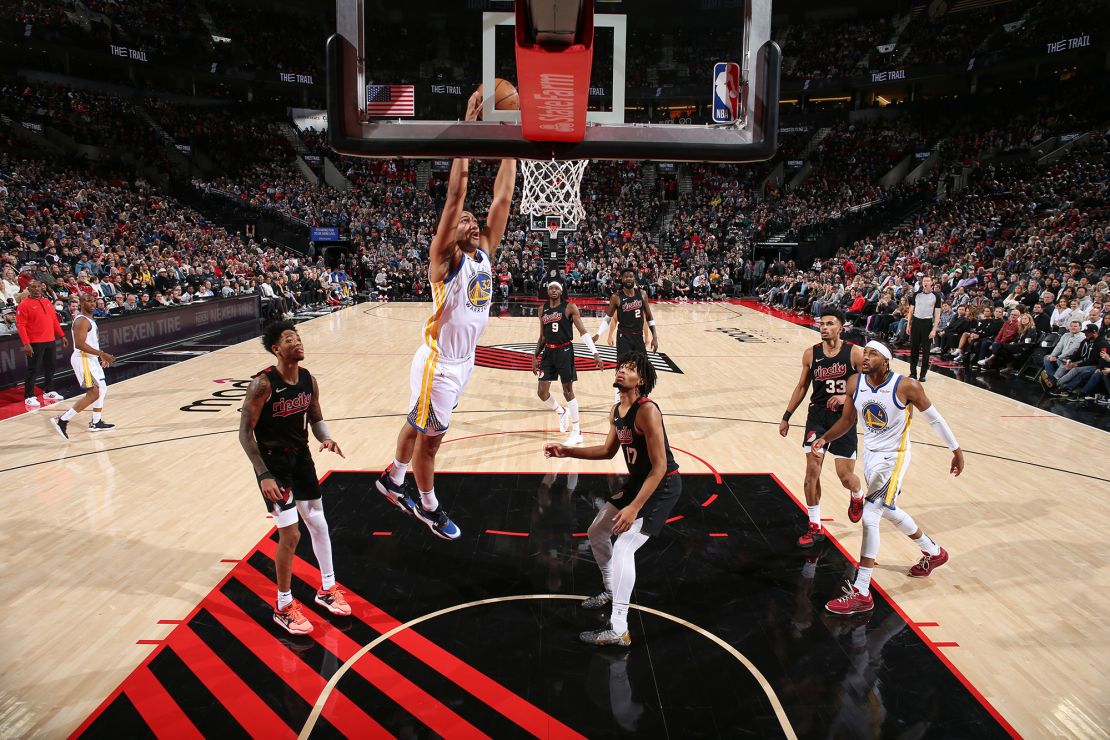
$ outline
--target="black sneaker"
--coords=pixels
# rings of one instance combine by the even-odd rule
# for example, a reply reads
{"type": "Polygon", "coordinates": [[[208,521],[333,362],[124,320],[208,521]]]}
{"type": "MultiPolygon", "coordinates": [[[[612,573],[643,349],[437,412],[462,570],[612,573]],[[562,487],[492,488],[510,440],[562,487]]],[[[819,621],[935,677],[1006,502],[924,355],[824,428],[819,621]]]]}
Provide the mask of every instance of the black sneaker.
{"type": "Polygon", "coordinates": [[[375,484],[376,489],[393,505],[410,515],[414,513],[415,505],[414,500],[404,493],[403,486],[394,483],[391,478],[388,470],[383,472],[375,484]]]}
{"type": "Polygon", "coordinates": [[[51,424],[57,433],[64,439],[68,441],[69,440],[67,428],[69,422],[59,417],[52,417],[50,420],[51,424]]]}
{"type": "Polygon", "coordinates": [[[116,425],[112,424],[106,423],[101,420],[95,423],[91,422],[88,427],[89,431],[92,432],[108,431],[114,429],[116,425]]]}

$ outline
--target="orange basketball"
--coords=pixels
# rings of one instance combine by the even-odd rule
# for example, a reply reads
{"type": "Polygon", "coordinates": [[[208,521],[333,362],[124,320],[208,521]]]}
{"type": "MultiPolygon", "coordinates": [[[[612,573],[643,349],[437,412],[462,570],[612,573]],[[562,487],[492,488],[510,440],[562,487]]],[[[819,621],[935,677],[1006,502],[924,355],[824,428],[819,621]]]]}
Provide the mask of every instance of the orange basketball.
{"type": "MultiPolygon", "coordinates": [[[[498,110],[519,110],[520,106],[519,98],[517,90],[511,82],[502,78],[495,78],[495,91],[494,95],[495,103],[494,107],[498,110]]],[[[480,85],[478,90],[481,94],[484,87],[480,85]]]]}

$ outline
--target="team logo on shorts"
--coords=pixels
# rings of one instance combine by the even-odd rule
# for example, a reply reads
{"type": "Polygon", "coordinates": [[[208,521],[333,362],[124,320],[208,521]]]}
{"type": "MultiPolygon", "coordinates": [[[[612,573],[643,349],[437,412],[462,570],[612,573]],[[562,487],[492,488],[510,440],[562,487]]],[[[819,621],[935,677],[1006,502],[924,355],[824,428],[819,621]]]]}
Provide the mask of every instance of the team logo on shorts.
{"type": "Polygon", "coordinates": [[[888,416],[887,412],[883,406],[876,402],[869,402],[863,409],[862,416],[864,423],[868,430],[876,432],[884,430],[888,423],[888,416]]]}
{"type": "Polygon", "coordinates": [[[480,272],[472,276],[467,286],[467,299],[470,306],[475,309],[485,309],[490,303],[492,295],[492,279],[490,274],[485,272],[480,272]]]}

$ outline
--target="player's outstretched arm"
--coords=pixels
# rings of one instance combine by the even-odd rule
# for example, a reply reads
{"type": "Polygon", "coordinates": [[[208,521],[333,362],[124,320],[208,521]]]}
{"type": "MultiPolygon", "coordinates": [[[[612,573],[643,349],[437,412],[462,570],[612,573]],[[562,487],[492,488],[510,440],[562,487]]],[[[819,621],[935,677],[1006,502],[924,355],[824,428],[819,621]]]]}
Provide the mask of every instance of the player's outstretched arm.
{"type": "MultiPolygon", "coordinates": [[[[820,437],[813,441],[811,448],[814,455],[823,455],[828,443],[844,435],[855,426],[857,419],[857,413],[854,402],[846,402],[842,408],[841,416],[833,426],[820,437]]],[[[856,373],[846,383],[847,395],[849,399],[854,397],[861,374],[856,373]]]]}
{"type": "Polygon", "coordinates": [[[488,213],[486,226],[480,237],[480,246],[490,257],[492,263],[498,247],[503,237],[509,215],[512,200],[515,189],[517,164],[515,159],[502,159],[493,188],[493,199],[488,213]]]}
{"type": "Polygon", "coordinates": [[[611,459],[616,455],[620,445],[617,438],[615,426],[610,417],[610,428],[605,442],[601,445],[586,447],[569,447],[561,444],[551,443],[544,445],[544,457],[571,458],[592,460],[611,459]]]}
{"type": "Polygon", "coordinates": [[[922,386],[918,381],[904,378],[900,383],[897,391],[901,401],[907,406],[912,404],[930,424],[934,432],[943,441],[953,454],[950,467],[950,471],[953,476],[959,476],[964,468],[964,457],[954,434],[940,413],[927,397],[922,386]]]}
{"type": "Polygon", "coordinates": [[[599,327],[597,332],[590,338],[596,343],[602,336],[606,336],[609,346],[613,345],[610,329],[610,321],[615,316],[619,306],[619,300],[615,292],[610,298],[609,304],[605,311],[605,314],[599,327]]]}
{"type": "Polygon", "coordinates": [[[567,307],[567,315],[572,321],[594,359],[596,364],[599,369],[603,368],[604,364],[601,360],[594,341],[585,328],[579,309],[574,303],[569,303],[567,307]]]}
{"type": "Polygon", "coordinates": [[[803,352],[801,376],[789,400],[779,426],[779,432],[781,436],[786,437],[789,431],[789,419],[805,397],[811,381],[812,346],[803,352]]]}
{"type": "Polygon", "coordinates": [[[313,398],[307,414],[307,419],[314,435],[321,444],[320,451],[329,450],[344,458],[345,456],[336,442],[332,439],[327,425],[323,418],[322,412],[319,400],[319,387],[315,377],[313,375],[313,398]]]}
{"type": "Polygon", "coordinates": [[[463,210],[467,189],[469,166],[469,160],[465,158],[456,158],[452,164],[449,177],[447,195],[436,233],[429,248],[429,280],[436,282],[443,280],[452,268],[457,249],[456,233],[463,210]]]}
{"type": "Polygon", "coordinates": [[[253,467],[262,494],[270,501],[281,501],[283,497],[274,477],[269,471],[261,456],[254,434],[254,430],[260,416],[263,406],[269,398],[271,393],[270,383],[264,374],[259,374],[253,378],[242,407],[239,432],[239,441],[253,467]]]}
{"type": "Polygon", "coordinates": [[[645,291],[641,289],[641,295],[643,303],[645,321],[650,332],[651,338],[650,347],[652,352],[658,351],[658,337],[650,304],[645,291]]]}

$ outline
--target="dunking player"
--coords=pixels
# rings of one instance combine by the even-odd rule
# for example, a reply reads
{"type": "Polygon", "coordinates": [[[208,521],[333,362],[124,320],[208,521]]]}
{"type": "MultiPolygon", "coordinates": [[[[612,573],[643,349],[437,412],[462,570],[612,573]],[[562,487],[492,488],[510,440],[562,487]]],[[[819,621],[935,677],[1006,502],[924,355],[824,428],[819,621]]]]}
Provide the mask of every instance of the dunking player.
{"type": "Polygon", "coordinates": [[[564,300],[562,285],[557,281],[550,281],[548,285],[548,301],[540,313],[541,330],[532,364],[533,374],[541,371],[536,392],[542,401],[558,414],[561,432],[566,432],[569,426],[571,432],[563,444],[569,446],[581,444],[583,440],[580,427],[579,408],[574,392],[573,384],[577,379],[574,356],[572,324],[577,328],[600,370],[604,365],[599,356],[593,340],[584,327],[578,307],[574,303],[564,300]],[[553,380],[561,380],[566,407],[561,407],[550,393],[550,385],[553,380]]]}
{"type": "MultiPolygon", "coordinates": [[[[621,289],[612,294],[603,319],[592,339],[596,343],[600,337],[607,337],[611,318],[615,315],[617,319],[617,328],[616,353],[619,358],[630,352],[646,353],[643,337],[643,325],[645,318],[652,336],[651,351],[656,352],[658,348],[658,340],[655,324],[648,299],[643,290],[636,287],[635,271],[629,267],[621,271],[621,289]]],[[[614,396],[619,402],[619,392],[614,396]]]]}
{"type": "Polygon", "coordinates": [[[588,459],[610,459],[622,448],[630,477],[609,499],[599,512],[588,530],[589,543],[602,575],[604,591],[582,603],[584,609],[600,609],[612,603],[611,621],[605,629],[580,633],[580,639],[589,644],[627,646],[631,644],[628,628],[629,603],[635,583],[635,553],[650,537],[660,532],[681,493],[681,483],[658,406],[648,396],[656,383],[656,371],[645,353],[631,352],[618,358],[614,387],[620,392],[620,401],[612,408],[610,432],[602,445],[579,448],[556,444],[544,445],[545,457],[588,459]]]}
{"type": "MultiPolygon", "coordinates": [[[[409,415],[397,438],[395,460],[376,482],[377,490],[391,502],[427,525],[434,535],[450,540],[458,539],[462,533],[439,504],[434,489],[435,456],[473,368],[475,347],[488,322],[493,283],[490,268],[507,223],[516,177],[516,160],[502,159],[496,179],[486,226],[483,230],[474,214],[462,209],[467,195],[468,159],[454,159],[449,177],[447,196],[436,233],[429,248],[428,277],[435,306],[422,331],[423,342],[411,361],[409,415]],[[414,503],[402,490],[404,477],[411,461],[421,501],[414,503]]],[[[481,108],[482,96],[477,92],[470,97],[465,120],[475,120],[481,108]]]]}
{"type": "Polygon", "coordinates": [[[279,321],[264,327],[262,343],[277,359],[277,363],[253,376],[241,414],[239,441],[251,462],[266,505],[273,515],[279,538],[275,561],[277,596],[273,620],[293,635],[310,633],[314,628],[291,593],[293,555],[300,538],[299,517],[305,521],[321,573],[321,586],[314,601],[336,615],[350,616],[351,610],[335,580],[329,528],[324,514],[317,475],[308,445],[308,426],[320,444],[320,450],[329,450],[344,457],[338,445],[331,437],[320,407],[318,386],[314,377],[299,364],[304,358],[303,344],[291,321],[279,321]]]}
{"type": "Polygon", "coordinates": [[[951,429],[926,396],[919,382],[890,371],[891,352],[884,344],[873,340],[865,345],[860,372],[849,379],[847,389],[854,402],[845,404],[841,417],[830,429],[811,443],[814,454],[822,455],[832,441],[854,428],[858,416],[864,422],[864,475],[868,486],[863,511],[863,537],[859,567],[854,582],[845,587],[844,595],[828,602],[825,607],[829,612],[845,615],[870,611],[874,606],[869,586],[880,543],[879,523],[884,517],[911,539],[923,552],[922,559],[908,571],[912,577],[928,577],[935,568],[948,562],[949,554],[921,530],[910,516],[896,506],[903,479],[911,458],[909,431],[914,408],[921,412],[935,432],[953,453],[950,468],[951,475],[958,476],[964,468],[964,458],[951,429]]]}
{"type": "MultiPolygon", "coordinates": [[[[848,379],[857,373],[862,359],[863,349],[842,341],[843,316],[836,309],[826,309],[819,318],[821,342],[805,350],[802,360],[802,371],[779,426],[779,434],[786,438],[789,430],[789,419],[804,398],[809,384],[813,386],[809,404],[802,448],[806,454],[806,469],[804,487],[809,519],[807,531],[797,540],[797,546],[808,549],[827,538],[821,523],[820,502],[822,492],[820,478],[824,456],[812,453],[811,442],[834,425],[839,417],[839,410],[847,401],[846,391],[848,379]]],[[[853,429],[828,447],[835,460],[836,474],[851,496],[848,514],[850,521],[858,522],[863,512],[863,497],[859,478],[854,472],[857,444],[853,429]]]]}
{"type": "Polygon", "coordinates": [[[97,324],[93,318],[98,296],[94,294],[82,294],[79,303],[79,312],[73,319],[71,326],[73,345],[71,364],[78,382],[85,391],[85,395],[59,417],[51,417],[51,423],[56,432],[65,439],[69,439],[67,427],[70,420],[92,404],[92,418],[88,427],[90,432],[109,431],[116,425],[104,422],[101,416],[107,391],[104,369],[116,360],[114,356],[100,349],[97,324]]]}

